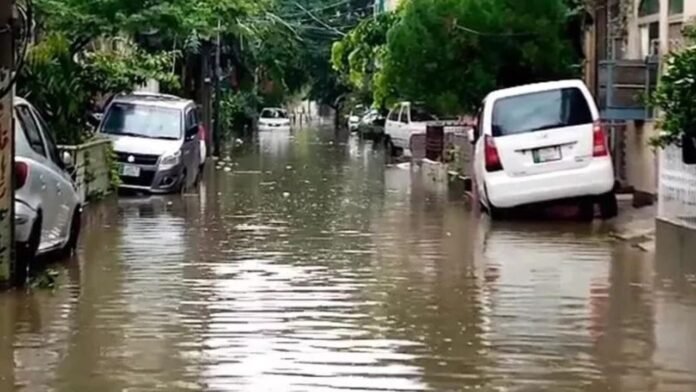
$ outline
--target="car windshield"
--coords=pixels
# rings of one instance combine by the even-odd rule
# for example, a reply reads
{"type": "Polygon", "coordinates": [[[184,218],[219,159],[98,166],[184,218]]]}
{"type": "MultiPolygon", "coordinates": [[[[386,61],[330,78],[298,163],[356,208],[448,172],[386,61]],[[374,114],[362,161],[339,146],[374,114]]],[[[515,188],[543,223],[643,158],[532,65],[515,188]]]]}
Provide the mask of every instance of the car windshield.
{"type": "Polygon", "coordinates": [[[539,92],[503,98],[496,102],[493,111],[492,126],[493,136],[504,136],[588,124],[593,122],[593,117],[587,101],[581,90],[577,88],[565,88],[555,90],[539,92]]]}
{"type": "Polygon", "coordinates": [[[109,110],[103,126],[102,133],[115,135],[123,135],[149,138],[177,140],[181,138],[182,132],[181,119],[181,112],[178,110],[145,105],[139,105],[128,103],[114,103],[109,110]]]}
{"type": "Polygon", "coordinates": [[[425,108],[421,106],[411,106],[411,122],[420,122],[435,121],[438,119],[433,115],[432,115],[430,111],[425,108]]]}
{"type": "Polygon", "coordinates": [[[274,109],[266,109],[262,111],[261,118],[268,119],[284,119],[288,117],[286,112],[284,110],[274,109]]]}

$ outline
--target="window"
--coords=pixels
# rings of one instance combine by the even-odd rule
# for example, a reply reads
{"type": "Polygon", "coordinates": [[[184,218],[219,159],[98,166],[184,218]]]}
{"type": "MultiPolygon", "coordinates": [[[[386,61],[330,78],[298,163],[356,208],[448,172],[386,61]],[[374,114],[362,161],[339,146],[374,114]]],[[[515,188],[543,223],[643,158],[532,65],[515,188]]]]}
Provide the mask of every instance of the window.
{"type": "Polygon", "coordinates": [[[398,122],[399,120],[400,106],[395,106],[390,113],[388,118],[390,122],[391,121],[398,122]]]}
{"type": "Polygon", "coordinates": [[[682,14],[684,11],[684,0],[670,0],[669,3],[669,15],[675,15],[682,14]]]}
{"type": "Polygon", "coordinates": [[[17,105],[16,110],[20,122],[31,148],[37,153],[45,157],[47,156],[42,136],[41,136],[39,128],[32,115],[28,106],[24,105],[17,105]]]}
{"type": "Polygon", "coordinates": [[[40,126],[43,131],[42,135],[43,135],[48,149],[48,153],[52,161],[59,167],[63,168],[64,164],[61,158],[58,149],[57,144],[53,135],[50,129],[44,120],[41,115],[34,110],[34,117],[37,119],[40,126]]]}
{"type": "Polygon", "coordinates": [[[659,22],[655,22],[653,23],[645,24],[640,27],[641,41],[641,57],[645,57],[652,56],[659,54],[659,22]]]}
{"type": "Polygon", "coordinates": [[[285,110],[277,109],[264,109],[261,114],[261,118],[268,119],[283,119],[288,118],[287,112],[285,110]]]}
{"type": "Polygon", "coordinates": [[[123,102],[117,102],[112,105],[108,111],[102,132],[106,134],[129,136],[148,138],[176,140],[182,138],[182,120],[181,111],[177,109],[172,109],[147,105],[139,105],[123,102]]]}
{"type": "Polygon", "coordinates": [[[189,109],[186,115],[186,130],[188,130],[197,125],[197,123],[195,109],[189,109]]]}
{"type": "Polygon", "coordinates": [[[402,106],[401,111],[400,118],[400,122],[405,123],[405,124],[409,123],[409,107],[407,106],[402,106]]]}
{"type": "Polygon", "coordinates": [[[593,123],[593,118],[589,106],[582,91],[576,88],[565,88],[556,90],[545,91],[503,98],[496,102],[493,111],[493,123],[492,128],[493,136],[505,136],[537,131],[574,126],[593,123]]]}
{"type": "Polygon", "coordinates": [[[639,17],[643,17],[659,13],[660,4],[660,0],[641,0],[638,11],[639,17]]]}
{"type": "Polygon", "coordinates": [[[438,119],[433,115],[432,115],[430,111],[423,107],[417,106],[411,106],[411,121],[416,122],[420,122],[435,121],[438,119]]]}

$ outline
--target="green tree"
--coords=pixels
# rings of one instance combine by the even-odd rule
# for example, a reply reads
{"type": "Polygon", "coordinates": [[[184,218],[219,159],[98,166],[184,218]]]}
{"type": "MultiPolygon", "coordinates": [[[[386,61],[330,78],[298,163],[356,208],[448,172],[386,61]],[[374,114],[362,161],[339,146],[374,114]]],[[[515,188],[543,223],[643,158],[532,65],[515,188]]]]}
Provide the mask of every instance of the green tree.
{"type": "Polygon", "coordinates": [[[396,12],[381,15],[373,20],[364,21],[333,46],[332,65],[354,90],[373,92],[374,101],[380,105],[399,99],[426,101],[435,108],[447,113],[471,111],[487,92],[495,88],[575,75],[575,66],[582,56],[582,33],[588,21],[584,0],[531,0],[522,2],[513,0],[406,0],[396,12]]]}
{"type": "MultiPolygon", "coordinates": [[[[660,134],[651,139],[651,144],[655,147],[663,148],[672,145],[680,145],[684,136],[696,139],[696,107],[694,103],[696,97],[696,47],[691,46],[681,51],[671,54],[668,59],[665,71],[656,90],[651,98],[651,103],[661,111],[658,125],[661,130],[660,134]]],[[[696,42],[696,26],[691,25],[685,29],[685,36],[689,42],[696,42]]]]}
{"type": "Polygon", "coordinates": [[[387,48],[382,58],[382,67],[376,79],[375,95],[378,100],[391,98],[423,100],[443,112],[451,113],[471,111],[486,93],[495,88],[573,75],[572,66],[576,60],[569,41],[565,37],[566,6],[559,0],[529,0],[522,2],[511,0],[413,0],[404,4],[400,20],[388,32],[387,48]]]}

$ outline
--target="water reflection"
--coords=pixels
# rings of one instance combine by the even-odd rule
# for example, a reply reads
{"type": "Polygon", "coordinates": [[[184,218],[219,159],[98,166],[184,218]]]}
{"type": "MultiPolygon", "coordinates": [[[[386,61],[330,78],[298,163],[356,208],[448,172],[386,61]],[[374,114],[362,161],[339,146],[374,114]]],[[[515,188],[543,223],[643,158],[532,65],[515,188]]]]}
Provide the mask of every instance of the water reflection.
{"type": "Polygon", "coordinates": [[[12,293],[0,295],[0,390],[116,391],[125,390],[315,391],[332,390],[481,390],[690,391],[696,389],[696,358],[689,339],[696,322],[695,267],[652,258],[632,248],[614,243],[606,235],[606,228],[566,223],[491,223],[469,212],[464,202],[454,198],[418,171],[405,166],[387,166],[381,152],[339,131],[296,130],[260,133],[233,152],[221,170],[211,163],[199,193],[180,197],[127,198],[90,207],[85,238],[78,257],[66,266],[56,292],[12,293]]]}

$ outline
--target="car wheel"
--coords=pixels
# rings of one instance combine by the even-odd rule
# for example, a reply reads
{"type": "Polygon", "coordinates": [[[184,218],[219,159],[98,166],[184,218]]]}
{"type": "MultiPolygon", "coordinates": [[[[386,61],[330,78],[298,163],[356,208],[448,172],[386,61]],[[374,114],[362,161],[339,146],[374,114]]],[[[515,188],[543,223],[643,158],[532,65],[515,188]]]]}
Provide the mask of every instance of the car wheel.
{"type": "Polygon", "coordinates": [[[70,232],[68,240],[66,244],[63,249],[63,253],[66,257],[71,255],[76,250],[78,243],[79,237],[81,230],[81,215],[80,210],[78,205],[73,216],[70,227],[70,232]]]}
{"type": "Polygon", "coordinates": [[[27,280],[29,272],[35,262],[40,243],[42,227],[42,219],[40,214],[32,226],[32,228],[29,239],[26,243],[17,243],[16,256],[17,257],[16,264],[15,281],[17,285],[23,285],[27,280]]]}
{"type": "Polygon", "coordinates": [[[387,157],[394,157],[395,155],[395,147],[390,137],[389,136],[385,136],[384,140],[384,144],[385,150],[387,157]]]}
{"type": "Polygon", "coordinates": [[[501,220],[507,218],[507,209],[499,208],[494,206],[491,202],[487,192],[487,187],[484,187],[484,192],[486,192],[487,206],[485,207],[488,214],[491,220],[501,220]]]}
{"type": "Polygon", "coordinates": [[[583,199],[579,204],[578,219],[583,222],[591,222],[594,220],[595,210],[595,205],[594,200],[590,199],[583,199]]]}
{"type": "Polygon", "coordinates": [[[187,173],[188,172],[184,171],[178,185],[177,185],[176,189],[176,193],[180,193],[181,194],[185,193],[188,186],[187,181],[188,183],[187,173]]]}
{"type": "Polygon", "coordinates": [[[618,202],[615,193],[612,191],[600,196],[599,201],[600,210],[602,219],[606,220],[614,218],[618,215],[618,202]]]}
{"type": "Polygon", "coordinates": [[[486,208],[490,218],[495,221],[497,220],[501,220],[505,219],[507,215],[505,209],[498,208],[491,205],[490,204],[488,208],[486,208]]]}

